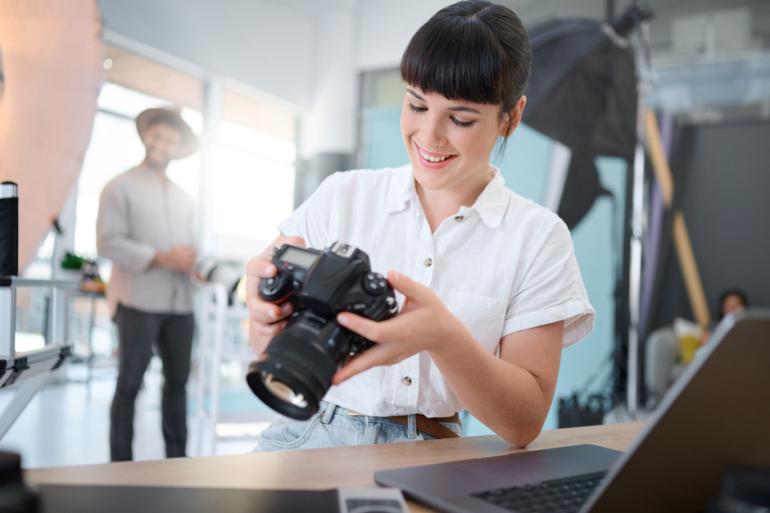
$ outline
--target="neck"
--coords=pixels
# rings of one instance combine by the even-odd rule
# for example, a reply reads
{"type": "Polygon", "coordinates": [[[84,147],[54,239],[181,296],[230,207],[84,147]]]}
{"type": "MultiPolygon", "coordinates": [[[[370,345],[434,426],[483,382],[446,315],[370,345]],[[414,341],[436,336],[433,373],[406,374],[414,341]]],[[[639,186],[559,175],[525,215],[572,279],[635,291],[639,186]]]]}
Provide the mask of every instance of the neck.
{"type": "Polygon", "coordinates": [[[419,183],[415,183],[416,191],[432,232],[436,230],[442,221],[448,217],[455,215],[463,205],[470,208],[490,181],[494,175],[492,168],[488,166],[487,173],[481,172],[473,175],[481,177],[475,180],[467,180],[450,189],[439,189],[433,190],[422,187],[419,183]]]}
{"type": "Polygon", "coordinates": [[[168,164],[162,165],[153,162],[146,158],[142,161],[142,165],[165,176],[166,169],[168,164]]]}

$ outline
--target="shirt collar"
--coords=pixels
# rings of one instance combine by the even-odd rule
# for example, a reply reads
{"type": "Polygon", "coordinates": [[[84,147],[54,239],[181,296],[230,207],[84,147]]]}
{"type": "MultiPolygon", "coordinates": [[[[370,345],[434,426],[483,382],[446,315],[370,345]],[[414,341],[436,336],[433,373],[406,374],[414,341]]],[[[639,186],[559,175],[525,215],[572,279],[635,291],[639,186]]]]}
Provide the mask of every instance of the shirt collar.
{"type": "MultiPolygon", "coordinates": [[[[494,173],[493,177],[480,194],[472,206],[468,207],[461,207],[458,214],[463,214],[470,211],[476,211],[484,223],[491,228],[497,227],[501,222],[509,203],[509,198],[505,191],[505,181],[498,167],[492,166],[494,173]]],[[[417,201],[417,196],[410,164],[399,168],[389,186],[388,199],[388,213],[395,213],[403,210],[410,201],[417,201]]]]}
{"type": "Polygon", "coordinates": [[[498,167],[493,165],[494,175],[492,179],[487,185],[470,208],[472,210],[476,210],[485,224],[492,228],[499,226],[508,207],[509,201],[509,196],[505,190],[505,181],[498,167]]]}
{"type": "Polygon", "coordinates": [[[388,196],[388,213],[395,213],[403,210],[409,201],[416,197],[412,172],[411,165],[408,164],[397,169],[389,185],[388,196]]]}

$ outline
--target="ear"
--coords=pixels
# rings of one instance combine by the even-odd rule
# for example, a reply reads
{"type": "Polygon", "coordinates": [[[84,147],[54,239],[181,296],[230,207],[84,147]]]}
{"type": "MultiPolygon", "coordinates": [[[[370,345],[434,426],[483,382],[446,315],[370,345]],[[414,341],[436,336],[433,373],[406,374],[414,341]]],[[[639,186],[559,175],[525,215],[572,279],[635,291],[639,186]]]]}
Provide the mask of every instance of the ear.
{"type": "Polygon", "coordinates": [[[503,137],[508,137],[513,134],[513,133],[520,124],[527,101],[527,97],[523,94],[516,103],[516,104],[511,111],[505,114],[505,119],[501,126],[500,135],[503,137]]]}

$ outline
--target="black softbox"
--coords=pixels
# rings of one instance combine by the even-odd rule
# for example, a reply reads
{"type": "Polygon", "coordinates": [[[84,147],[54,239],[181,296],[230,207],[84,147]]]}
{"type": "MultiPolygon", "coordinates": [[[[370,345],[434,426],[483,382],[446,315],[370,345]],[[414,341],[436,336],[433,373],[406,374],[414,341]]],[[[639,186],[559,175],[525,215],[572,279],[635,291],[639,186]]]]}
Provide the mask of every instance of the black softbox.
{"type": "Polygon", "coordinates": [[[545,23],[530,30],[530,40],[533,56],[532,74],[528,91],[528,102],[523,121],[533,128],[568,147],[572,154],[558,209],[558,213],[571,229],[578,224],[599,196],[610,193],[601,186],[594,158],[601,155],[621,157],[631,162],[636,142],[637,84],[633,51],[625,38],[615,28],[598,20],[582,19],[563,19],[545,23]]]}

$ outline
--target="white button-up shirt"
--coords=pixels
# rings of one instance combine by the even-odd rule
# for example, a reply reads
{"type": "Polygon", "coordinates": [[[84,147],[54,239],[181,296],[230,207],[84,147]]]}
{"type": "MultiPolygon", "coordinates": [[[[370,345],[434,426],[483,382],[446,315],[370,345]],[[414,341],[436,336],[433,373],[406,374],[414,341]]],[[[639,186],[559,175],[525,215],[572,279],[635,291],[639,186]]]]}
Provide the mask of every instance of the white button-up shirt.
{"type": "MultiPolygon", "coordinates": [[[[328,177],[319,187],[279,228],[282,234],[302,237],[310,247],[321,249],[339,240],[354,245],[369,254],[373,270],[384,274],[393,268],[430,287],[468,328],[478,343],[491,353],[496,353],[501,338],[509,333],[564,320],[564,346],[575,342],[592,330],[594,311],[588,301],[567,227],[557,215],[506,188],[499,170],[471,207],[460,207],[456,215],[446,218],[432,234],[415,189],[411,165],[398,168],[341,172],[328,177]]],[[[331,388],[325,400],[367,415],[388,416],[421,413],[429,417],[449,416],[462,408],[429,355],[423,351],[392,366],[375,367],[331,388]]]]}

